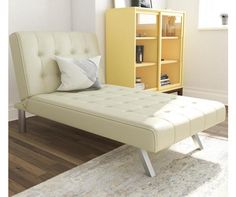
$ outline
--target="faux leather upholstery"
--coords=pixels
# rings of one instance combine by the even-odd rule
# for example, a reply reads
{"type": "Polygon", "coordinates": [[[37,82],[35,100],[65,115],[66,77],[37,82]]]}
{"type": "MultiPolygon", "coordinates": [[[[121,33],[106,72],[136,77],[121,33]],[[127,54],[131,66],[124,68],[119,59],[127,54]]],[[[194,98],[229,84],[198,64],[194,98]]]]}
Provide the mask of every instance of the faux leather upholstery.
{"type": "Polygon", "coordinates": [[[100,90],[96,91],[84,91],[75,93],[57,92],[49,94],[42,94],[32,97],[25,102],[26,111],[66,124],[100,135],[125,143],[153,152],[156,152],[169,146],[183,139],[206,129],[224,120],[225,114],[225,110],[224,105],[218,102],[168,94],[149,91],[140,91],[129,88],[111,85],[106,85],[100,90]]]}
{"type": "Polygon", "coordinates": [[[73,57],[79,60],[80,59],[86,57],[91,57],[99,55],[98,47],[95,35],[91,33],[67,32],[19,32],[13,33],[10,37],[10,41],[12,53],[13,60],[15,68],[17,82],[21,100],[23,100],[31,96],[43,93],[48,93],[53,92],[57,89],[60,84],[60,76],[58,67],[54,59],[55,55],[67,57],[73,57]]]}
{"type": "Polygon", "coordinates": [[[83,91],[75,93],[69,92],[54,92],[60,83],[58,67],[52,57],[55,55],[68,56],[72,56],[79,59],[83,57],[89,57],[99,55],[96,38],[93,34],[73,33],[46,33],[22,32],[11,35],[11,44],[17,79],[22,101],[16,107],[34,114],[53,120],[100,135],[106,137],[153,152],[159,151],[183,139],[206,129],[224,120],[225,118],[225,108],[223,104],[218,102],[200,99],[148,91],[135,90],[135,89],[110,85],[105,85],[101,90],[83,91]]]}

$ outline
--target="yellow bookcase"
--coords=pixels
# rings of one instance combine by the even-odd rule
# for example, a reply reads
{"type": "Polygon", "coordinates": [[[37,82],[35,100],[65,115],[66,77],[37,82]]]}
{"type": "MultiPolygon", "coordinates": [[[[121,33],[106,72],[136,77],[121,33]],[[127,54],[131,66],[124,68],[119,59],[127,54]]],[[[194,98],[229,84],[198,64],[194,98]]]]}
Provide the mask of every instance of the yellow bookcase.
{"type": "Polygon", "coordinates": [[[106,14],[106,83],[136,88],[136,78],[139,78],[144,85],[146,90],[155,90],[163,92],[172,92],[176,91],[180,94],[182,94],[183,83],[182,79],[183,63],[183,49],[184,27],[184,21],[185,13],[180,11],[160,10],[145,8],[130,7],[128,8],[118,8],[108,10],[106,14]],[[144,51],[137,57],[136,46],[142,46],[144,51]]]}

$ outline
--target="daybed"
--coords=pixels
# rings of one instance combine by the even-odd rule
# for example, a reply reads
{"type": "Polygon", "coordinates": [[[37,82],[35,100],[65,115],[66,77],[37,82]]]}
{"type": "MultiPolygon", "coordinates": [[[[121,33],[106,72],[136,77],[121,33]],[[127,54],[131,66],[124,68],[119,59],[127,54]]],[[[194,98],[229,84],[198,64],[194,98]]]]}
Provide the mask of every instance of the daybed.
{"type": "Polygon", "coordinates": [[[67,56],[71,56],[78,59],[99,55],[98,45],[95,35],[91,33],[67,32],[18,32],[10,35],[10,41],[12,54],[21,101],[15,105],[19,112],[20,131],[25,131],[25,112],[27,112],[59,122],[68,125],[127,144],[134,146],[140,149],[140,153],[147,174],[151,176],[155,176],[155,172],[152,166],[146,151],[154,152],[155,153],[170,146],[175,143],[188,137],[192,137],[200,149],[203,148],[197,133],[217,124],[221,122],[225,119],[225,108],[223,104],[215,101],[206,100],[150,91],[137,90],[132,88],[123,87],[104,84],[101,90],[95,90],[72,92],[61,92],[55,91],[60,84],[60,73],[56,62],[53,57],[54,55],[67,56]]]}

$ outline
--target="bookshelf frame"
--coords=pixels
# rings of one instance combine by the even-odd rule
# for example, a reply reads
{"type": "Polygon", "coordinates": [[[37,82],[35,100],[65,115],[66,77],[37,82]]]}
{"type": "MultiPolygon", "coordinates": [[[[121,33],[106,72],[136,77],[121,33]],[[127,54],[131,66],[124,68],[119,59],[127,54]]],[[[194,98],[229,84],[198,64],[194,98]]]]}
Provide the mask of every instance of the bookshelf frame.
{"type": "Polygon", "coordinates": [[[183,91],[183,55],[184,33],[184,29],[185,13],[181,11],[165,10],[157,10],[149,8],[144,8],[130,7],[128,8],[116,8],[108,10],[106,14],[106,83],[111,84],[125,86],[134,88],[135,86],[136,77],[141,77],[143,82],[145,83],[145,89],[163,92],[176,92],[181,95],[183,91]],[[136,63],[136,45],[144,45],[143,63],[136,63]],[[162,74],[167,74],[171,84],[162,86],[160,80],[162,74]],[[142,16],[148,16],[153,19],[154,22],[143,24],[139,23],[139,21],[142,16]],[[165,35],[163,29],[168,30],[170,24],[172,24],[173,35],[165,35]],[[175,19],[174,22],[170,23],[171,19],[175,19]]]}

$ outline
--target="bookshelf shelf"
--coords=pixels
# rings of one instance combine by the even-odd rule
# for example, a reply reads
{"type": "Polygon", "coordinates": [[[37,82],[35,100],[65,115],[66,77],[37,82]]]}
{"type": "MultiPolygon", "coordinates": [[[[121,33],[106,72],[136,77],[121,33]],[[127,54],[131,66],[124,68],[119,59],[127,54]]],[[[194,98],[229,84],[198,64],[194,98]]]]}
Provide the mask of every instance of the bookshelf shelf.
{"type": "Polygon", "coordinates": [[[144,67],[153,66],[154,66],[158,63],[154,62],[144,62],[140,63],[136,63],[136,68],[144,67]]]}
{"type": "Polygon", "coordinates": [[[136,37],[136,40],[157,40],[157,37],[151,36],[153,37],[136,37]]]}
{"type": "Polygon", "coordinates": [[[165,61],[161,61],[162,66],[164,64],[173,64],[178,62],[178,60],[163,60],[165,61]]]}
{"type": "Polygon", "coordinates": [[[181,39],[177,36],[165,36],[161,38],[164,40],[176,40],[181,39]]]}

